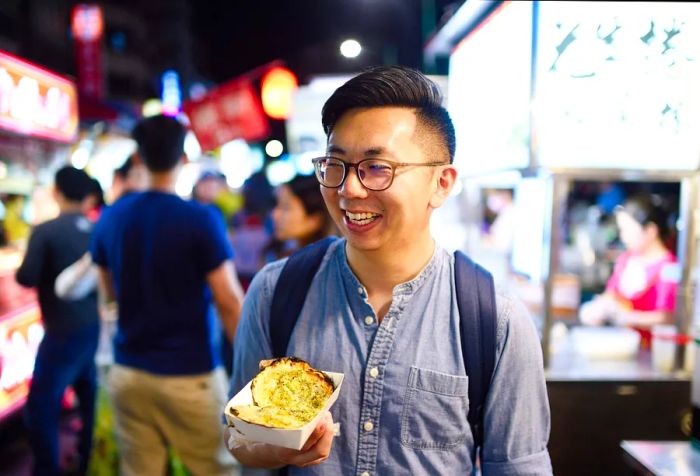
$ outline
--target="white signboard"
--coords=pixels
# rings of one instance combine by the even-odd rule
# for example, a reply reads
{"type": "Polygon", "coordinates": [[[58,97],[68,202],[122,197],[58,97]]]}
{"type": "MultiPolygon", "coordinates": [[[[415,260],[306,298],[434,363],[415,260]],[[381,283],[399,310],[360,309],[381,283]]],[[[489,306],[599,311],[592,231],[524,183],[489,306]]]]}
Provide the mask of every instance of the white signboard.
{"type": "Polygon", "coordinates": [[[700,150],[700,4],[660,2],[539,2],[536,90],[534,105],[539,164],[550,167],[640,169],[651,170],[692,170],[698,167],[700,150]]]}
{"type": "Polygon", "coordinates": [[[526,167],[529,162],[529,137],[532,58],[532,18],[533,6],[531,2],[507,2],[491,15],[488,20],[470,34],[456,47],[451,56],[448,83],[450,93],[448,108],[456,129],[457,141],[455,162],[461,174],[471,174],[526,167]]]}

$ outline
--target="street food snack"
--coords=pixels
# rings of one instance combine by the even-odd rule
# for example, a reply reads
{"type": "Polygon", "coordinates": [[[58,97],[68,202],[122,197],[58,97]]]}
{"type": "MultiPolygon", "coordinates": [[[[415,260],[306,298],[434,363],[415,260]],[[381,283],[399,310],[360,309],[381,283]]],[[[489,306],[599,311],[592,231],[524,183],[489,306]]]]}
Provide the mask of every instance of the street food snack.
{"type": "Polygon", "coordinates": [[[254,405],[232,406],[231,413],[242,420],[271,428],[293,429],[300,428],[312,420],[324,406],[334,391],[333,380],[324,373],[313,368],[307,362],[294,357],[286,357],[261,362],[261,372],[252,380],[250,388],[254,405]]]}

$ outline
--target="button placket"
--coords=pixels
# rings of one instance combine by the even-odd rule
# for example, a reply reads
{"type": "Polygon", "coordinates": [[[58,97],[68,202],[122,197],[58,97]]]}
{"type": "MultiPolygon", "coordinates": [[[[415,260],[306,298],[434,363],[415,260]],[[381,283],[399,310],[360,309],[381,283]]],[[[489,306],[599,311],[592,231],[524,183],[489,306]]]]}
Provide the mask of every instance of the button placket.
{"type": "Polygon", "coordinates": [[[363,383],[364,389],[360,412],[360,436],[357,467],[371,471],[376,467],[379,435],[378,426],[380,420],[381,402],[383,391],[383,378],[378,378],[381,374],[379,369],[386,366],[395,337],[395,331],[398,321],[397,317],[401,307],[399,302],[394,302],[382,321],[378,325],[374,339],[369,350],[366,362],[367,369],[363,383]]]}

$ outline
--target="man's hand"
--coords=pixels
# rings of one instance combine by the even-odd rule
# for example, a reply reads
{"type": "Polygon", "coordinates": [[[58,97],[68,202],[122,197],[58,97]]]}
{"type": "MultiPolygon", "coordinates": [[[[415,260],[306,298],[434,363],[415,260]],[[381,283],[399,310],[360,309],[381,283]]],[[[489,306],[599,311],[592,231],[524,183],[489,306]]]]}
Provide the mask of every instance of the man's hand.
{"type": "MultiPolygon", "coordinates": [[[[334,435],[333,420],[329,411],[324,416],[320,421],[301,450],[296,450],[272,445],[255,443],[243,444],[234,448],[230,449],[231,454],[244,465],[251,467],[270,468],[278,468],[289,465],[304,467],[319,464],[327,459],[331,451],[334,435]]],[[[225,432],[225,438],[228,443],[231,429],[227,428],[225,432]]]]}

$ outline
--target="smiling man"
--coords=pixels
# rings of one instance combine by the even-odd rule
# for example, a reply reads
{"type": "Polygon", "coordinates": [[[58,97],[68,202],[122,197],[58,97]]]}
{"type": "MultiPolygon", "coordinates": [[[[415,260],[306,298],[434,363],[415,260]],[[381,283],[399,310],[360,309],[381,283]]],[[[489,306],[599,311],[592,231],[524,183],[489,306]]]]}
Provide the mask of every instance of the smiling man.
{"type": "MultiPolygon", "coordinates": [[[[329,245],[306,294],[304,304],[286,344],[286,355],[297,355],[316,368],[346,374],[340,395],[332,410],[333,420],[340,422],[340,434],[334,438],[330,416],[321,422],[301,452],[262,444],[233,444],[232,453],[245,465],[270,468],[285,467],[290,474],[470,474],[476,466],[475,435],[469,422],[469,386],[462,342],[478,342],[479,335],[460,340],[459,286],[455,285],[455,257],[436,245],[428,227],[432,211],[446,202],[458,176],[452,163],[455,149],[455,132],[436,85],[420,73],[403,67],[378,67],[360,74],[338,89],[324,105],[322,122],[328,137],[326,156],[314,159],[315,171],[328,209],[344,238],[329,245]]],[[[483,442],[479,456],[482,474],[552,474],[547,448],[550,420],[538,335],[523,306],[507,295],[496,293],[494,365],[483,410],[483,442]]],[[[259,361],[275,355],[273,334],[278,331],[270,308],[283,271],[285,260],[264,267],[251,284],[236,339],[231,393],[239,391],[257,372],[259,361]]]]}

